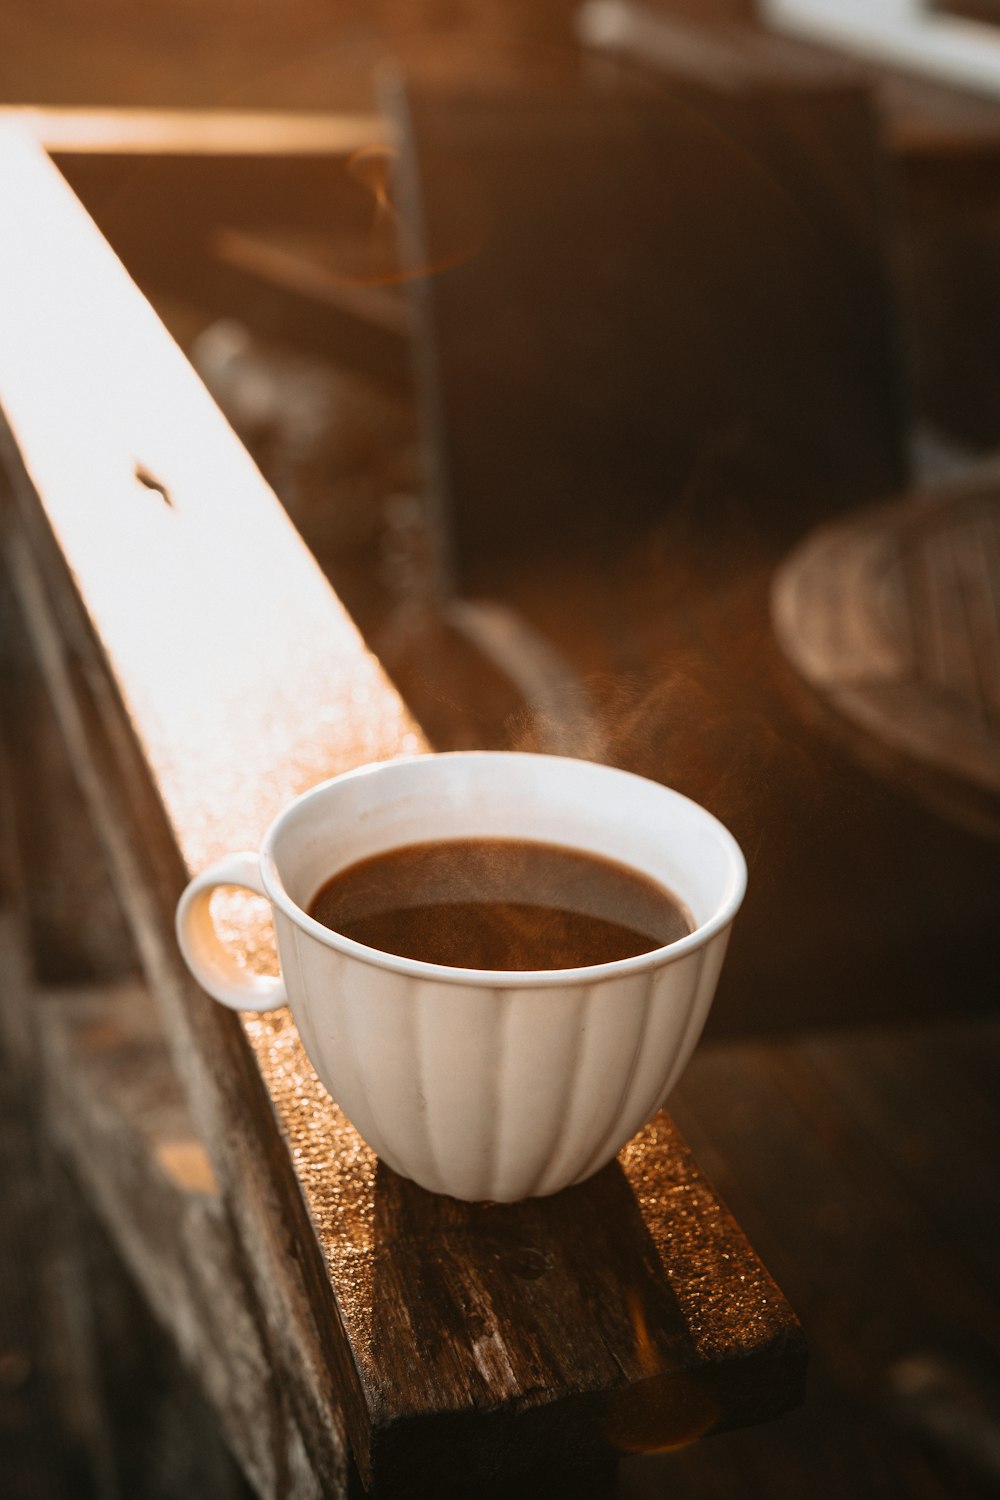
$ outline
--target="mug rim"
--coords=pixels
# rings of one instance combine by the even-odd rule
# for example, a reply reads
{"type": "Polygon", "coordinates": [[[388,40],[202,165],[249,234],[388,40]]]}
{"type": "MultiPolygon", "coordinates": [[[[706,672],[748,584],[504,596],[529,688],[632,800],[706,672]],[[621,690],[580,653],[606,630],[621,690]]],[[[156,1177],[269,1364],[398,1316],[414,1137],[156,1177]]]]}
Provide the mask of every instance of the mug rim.
{"type": "MultiPolygon", "coordinates": [[[[261,876],[269,898],[295,926],[333,950],[377,968],[435,982],[507,989],[538,988],[600,982],[658,968],[703,947],[719,932],[731,924],[742,903],[747,885],[747,864],[742,849],[728,828],[701,804],[661,782],[600,762],[532,752],[476,750],[417,753],[362,765],[330,777],[295,797],[273,820],[262,841],[259,857],[261,876]],[[272,847],[287,820],[307,801],[325,796],[332,786],[422,762],[453,760],[515,759],[553,764],[571,764],[640,782],[690,806],[711,827],[730,858],[730,873],[724,898],[713,915],[684,937],[631,957],[571,968],[528,970],[494,970],[434,964],[365,945],[320,923],[294,901],[285,888],[272,847]]],[[[640,870],[622,858],[619,863],[640,870]]]]}

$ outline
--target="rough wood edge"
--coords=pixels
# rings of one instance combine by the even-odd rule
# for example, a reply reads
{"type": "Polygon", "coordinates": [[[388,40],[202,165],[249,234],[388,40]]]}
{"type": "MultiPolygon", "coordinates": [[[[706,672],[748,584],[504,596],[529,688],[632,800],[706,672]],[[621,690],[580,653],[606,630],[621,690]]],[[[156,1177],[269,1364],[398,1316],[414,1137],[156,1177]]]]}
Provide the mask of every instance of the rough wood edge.
{"type": "Polygon", "coordinates": [[[262,1497],[314,1500],[321,1493],[310,1465],[303,1462],[302,1440],[280,1391],[239,1269],[229,1225],[202,1144],[195,1133],[173,1073],[165,1041],[145,1019],[151,1002],[139,985],[43,993],[35,997],[42,1056],[44,1109],[52,1142],[76,1175],[156,1316],[215,1409],[232,1450],[262,1497]]]}
{"type": "MultiPolygon", "coordinates": [[[[53,611],[48,590],[23,537],[18,533],[8,539],[8,564],[61,729],[72,754],[81,788],[108,856],[117,891],[136,938],[151,992],[160,1006],[168,1039],[197,1127],[221,1184],[246,1272],[270,1339],[272,1363],[281,1369],[321,1483],[336,1494],[344,1487],[348,1448],[340,1404],[332,1381],[329,1330],[332,1321],[328,1295],[317,1312],[316,1289],[327,1282],[316,1242],[262,1079],[236,1015],[208,1002],[180,965],[172,938],[172,909],[186,874],[145,767],[140,764],[112,685],[86,660],[87,625],[71,606],[68,579],[57,592],[62,607],[53,611]],[[108,744],[106,725],[118,716],[117,744],[108,744]],[[94,692],[105,700],[98,712],[94,692]]],[[[342,1389],[353,1389],[352,1371],[340,1368],[342,1389]]],[[[63,560],[50,550],[48,567],[64,571],[63,560]]]]}

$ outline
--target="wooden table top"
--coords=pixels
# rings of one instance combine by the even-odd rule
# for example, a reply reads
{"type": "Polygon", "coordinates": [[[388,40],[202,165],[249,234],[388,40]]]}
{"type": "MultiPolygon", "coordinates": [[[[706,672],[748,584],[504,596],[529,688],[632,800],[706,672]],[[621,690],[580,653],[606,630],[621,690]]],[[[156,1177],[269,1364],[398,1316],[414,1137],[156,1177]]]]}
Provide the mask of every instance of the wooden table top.
{"type": "Polygon", "coordinates": [[[860,512],[811,534],[778,571],[772,593],[773,624],[787,659],[817,696],[846,745],[876,770],[904,782],[919,799],[976,830],[1000,838],[1000,468],[991,466],[955,483],[860,512]]]}

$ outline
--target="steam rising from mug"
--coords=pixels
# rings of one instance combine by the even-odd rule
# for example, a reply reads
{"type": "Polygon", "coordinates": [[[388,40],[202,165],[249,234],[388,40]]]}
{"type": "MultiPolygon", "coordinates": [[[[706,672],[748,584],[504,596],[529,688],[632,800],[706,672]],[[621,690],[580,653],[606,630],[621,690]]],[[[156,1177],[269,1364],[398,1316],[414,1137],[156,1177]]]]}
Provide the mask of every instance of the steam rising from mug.
{"type": "Polygon", "coordinates": [[[210,994],[233,1008],[263,1010],[288,1002],[315,1071],[364,1139],[388,1165],[429,1189],[465,1199],[507,1201],[555,1192],[596,1172],[660,1107],[688,1060],[706,1019],[746,880],[744,857],[729,832],[698,804],[652,781],[599,764],[546,755],[477,752],[413,757],[363,768],[323,784],[290,804],[268,831],[259,855],[242,853],[221,861],[191,882],[178,904],[177,935],[185,960],[210,994]],[[307,911],[317,891],[339,871],[392,849],[432,841],[512,838],[563,846],[623,864],[674,892],[691,912],[693,931],[673,943],[628,958],[581,968],[501,971],[446,966],[378,951],[319,924],[307,911]],[[243,885],[267,896],[273,907],[282,978],[247,975],[218,942],[209,911],[210,893],[220,884],[243,885]]]}

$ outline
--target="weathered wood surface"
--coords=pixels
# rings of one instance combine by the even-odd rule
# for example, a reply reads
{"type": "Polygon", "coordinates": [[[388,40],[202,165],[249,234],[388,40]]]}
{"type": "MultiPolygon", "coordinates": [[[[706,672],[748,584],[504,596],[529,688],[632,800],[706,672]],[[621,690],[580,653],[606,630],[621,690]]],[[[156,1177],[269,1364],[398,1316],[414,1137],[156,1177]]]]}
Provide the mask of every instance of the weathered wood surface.
{"type": "Polygon", "coordinates": [[[842,740],[869,765],[907,783],[915,794],[982,832],[1000,836],[1000,472],[994,466],[947,487],[867,511],[811,535],[784,564],[775,579],[772,601],[775,630],[786,657],[839,723],[842,740]]]}
{"type": "Polygon", "coordinates": [[[286,1494],[306,1500],[321,1493],[261,1337],[253,1294],[236,1258],[228,1219],[207,1153],[195,1131],[149,996],[137,985],[37,993],[34,1003],[42,1060],[42,1109],[51,1142],[74,1174],[162,1326],[168,1329],[180,1354],[213,1407],[225,1437],[257,1493],[266,1496],[286,1494]]]}
{"type": "MultiPolygon", "coordinates": [[[[186,1366],[167,1327],[158,1318],[69,1165],[51,1149],[46,1158],[46,1191],[55,1229],[45,1246],[46,1296],[40,1310],[36,1338],[47,1335],[60,1371],[61,1417],[47,1427],[48,1450],[35,1472],[54,1477],[54,1500],[117,1500],[122,1494],[140,1500],[169,1500],[176,1495],[211,1495],[213,1500],[257,1500],[258,1494],[228,1444],[215,1409],[186,1366]],[[73,1454],[62,1454],[58,1443],[67,1429],[76,1435],[73,1454]]],[[[37,1500],[31,1485],[23,1491],[14,1489],[20,1500],[37,1500]]]]}
{"type": "MultiPolygon", "coordinates": [[[[135,949],[123,918],[86,808],[81,800],[71,764],[13,598],[9,578],[0,567],[0,862],[7,867],[0,878],[0,913],[6,901],[12,923],[17,915],[26,927],[34,981],[43,985],[117,980],[136,971],[135,949]]],[[[13,1002],[0,1008],[0,1035],[21,1067],[32,1071],[32,1007],[13,1002]]],[[[4,969],[22,962],[22,944],[11,944],[4,969]]]]}
{"type": "MultiPolygon", "coordinates": [[[[211,1141],[216,1165],[227,1170],[227,1208],[248,1284],[256,1283],[261,1327],[273,1369],[283,1368],[285,1389],[311,1436],[310,1461],[323,1486],[333,1495],[344,1492],[348,1452],[340,1411],[307,1298],[291,1249],[296,1223],[306,1252],[316,1252],[299,1197],[288,1177],[287,1158],[279,1145],[277,1163],[268,1154],[275,1151],[273,1124],[259,1074],[248,1057],[237,1028],[221,1024],[206,1007],[185,1010],[185,982],[172,953],[169,932],[170,891],[179,878],[177,848],[164,829],[155,791],[134,757],[125,724],[112,711],[103,717],[82,681],[81,657],[69,649],[74,676],[67,674],[66,640],[47,608],[41,582],[25,556],[12,567],[33,640],[87,803],[103,840],[123,906],[164,1016],[201,1139],[211,1141]]],[[[91,682],[109,709],[115,690],[94,671],[91,682]]]]}
{"type": "MultiPolygon", "coordinates": [[[[614,1448],[774,1415],[800,1396],[802,1340],[788,1306],[662,1115],[595,1181],[551,1201],[501,1210],[437,1200],[381,1168],[316,1082],[287,1013],[244,1021],[209,1002],[184,974],[172,937],[172,910],[186,873],[226,850],[253,844],[287,797],[342,768],[419,748],[424,743],[266,486],[100,235],[36,147],[8,138],[0,152],[0,191],[19,213],[0,250],[0,397],[18,500],[7,558],[87,800],[100,827],[200,1137],[206,1145],[259,1306],[267,1349],[319,1482],[331,1495],[344,1491],[348,1436],[364,1480],[380,1494],[413,1493],[414,1472],[436,1493],[567,1487],[576,1495],[608,1485],[614,1448]]],[[[266,931],[236,914],[235,933],[266,963],[266,931]]]]}

